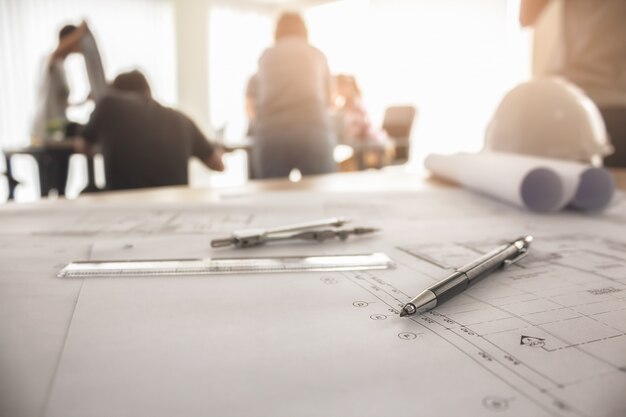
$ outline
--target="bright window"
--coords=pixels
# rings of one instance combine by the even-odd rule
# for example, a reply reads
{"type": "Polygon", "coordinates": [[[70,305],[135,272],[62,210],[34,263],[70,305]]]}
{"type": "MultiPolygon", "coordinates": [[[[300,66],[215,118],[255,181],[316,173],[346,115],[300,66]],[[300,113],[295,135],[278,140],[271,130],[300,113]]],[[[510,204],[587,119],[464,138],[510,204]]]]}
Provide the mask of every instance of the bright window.
{"type": "Polygon", "coordinates": [[[225,135],[228,139],[235,140],[243,138],[246,134],[248,123],[245,111],[245,96],[246,88],[249,78],[256,72],[258,59],[263,51],[273,43],[273,36],[274,16],[257,8],[248,8],[240,5],[237,7],[224,4],[217,4],[211,7],[209,23],[209,104],[211,122],[215,129],[225,128],[225,135]]]}

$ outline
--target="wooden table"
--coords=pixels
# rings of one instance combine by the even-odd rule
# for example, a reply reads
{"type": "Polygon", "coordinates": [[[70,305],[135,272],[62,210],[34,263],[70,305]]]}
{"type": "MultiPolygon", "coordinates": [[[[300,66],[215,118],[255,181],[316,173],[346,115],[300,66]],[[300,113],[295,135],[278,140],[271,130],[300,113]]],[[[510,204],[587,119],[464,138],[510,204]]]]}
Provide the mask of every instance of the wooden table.
{"type": "MultiPolygon", "coordinates": [[[[264,192],[269,191],[302,191],[349,192],[413,191],[436,187],[452,187],[457,185],[424,172],[412,173],[399,170],[393,170],[388,172],[370,171],[329,174],[325,175],[305,177],[299,182],[292,182],[286,179],[272,179],[251,181],[241,186],[221,189],[191,188],[183,186],[163,187],[151,189],[108,192],[82,196],[78,199],[78,203],[82,202],[103,201],[152,201],[156,202],[203,201],[217,201],[221,195],[227,195],[264,192]]],[[[612,173],[618,189],[626,190],[626,169],[612,169],[612,173]]]]}

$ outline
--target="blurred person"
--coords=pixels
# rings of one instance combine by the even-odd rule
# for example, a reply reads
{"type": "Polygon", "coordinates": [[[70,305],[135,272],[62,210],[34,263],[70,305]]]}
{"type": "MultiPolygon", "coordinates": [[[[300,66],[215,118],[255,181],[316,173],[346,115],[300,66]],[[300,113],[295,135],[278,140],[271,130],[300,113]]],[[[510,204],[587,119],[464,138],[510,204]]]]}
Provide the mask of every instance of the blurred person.
{"type": "Polygon", "coordinates": [[[362,101],[361,91],[354,76],[340,74],[335,77],[334,87],[336,91],[334,99],[334,107],[339,125],[338,127],[339,131],[338,135],[341,140],[346,142],[361,141],[371,141],[383,143],[387,140],[387,136],[384,130],[374,128],[362,101]]]}
{"type": "Polygon", "coordinates": [[[66,112],[69,105],[69,97],[70,93],[64,64],[67,57],[77,52],[84,56],[90,83],[94,83],[94,71],[99,73],[98,87],[101,91],[106,83],[98,51],[86,22],[83,21],[79,26],[67,25],[60,30],[58,44],[54,51],[45,59],[40,77],[36,107],[36,111],[32,129],[32,140],[34,144],[43,143],[51,139],[56,140],[62,140],[66,136],[73,136],[77,129],[77,125],[68,119],[66,112]],[[83,51],[86,44],[89,51],[83,51]],[[89,43],[85,42],[89,37],[89,43]]]}
{"type": "Polygon", "coordinates": [[[263,52],[259,60],[257,73],[251,80],[248,90],[252,92],[250,98],[253,103],[254,119],[253,123],[254,145],[252,153],[252,168],[256,178],[287,177],[292,169],[297,169],[304,175],[310,175],[334,172],[336,167],[333,157],[335,138],[330,117],[331,87],[331,78],[326,58],[322,52],[309,44],[307,27],[301,16],[293,13],[285,13],[278,20],[275,33],[275,44],[263,52]]]}
{"type": "Polygon", "coordinates": [[[91,145],[99,144],[104,158],[107,189],[127,189],[188,184],[188,161],[190,157],[195,156],[211,169],[217,171],[223,171],[222,154],[221,149],[210,143],[192,120],[177,110],[165,107],[152,98],[150,87],[144,75],[138,71],[119,74],[114,81],[110,92],[97,102],[96,107],[82,133],[84,140],[91,145]]]}
{"type": "Polygon", "coordinates": [[[248,120],[248,125],[247,136],[254,136],[254,120],[256,116],[256,105],[255,101],[257,82],[257,75],[255,74],[249,78],[246,88],[246,113],[248,120]]]}
{"type": "MultiPolygon", "coordinates": [[[[609,137],[615,149],[615,153],[605,158],[605,165],[611,167],[626,167],[626,0],[567,0],[562,2],[562,26],[560,47],[557,64],[553,72],[567,79],[582,88],[598,107],[603,117],[609,137]]],[[[520,24],[525,27],[535,25],[539,17],[551,0],[520,0],[520,24]]]]}

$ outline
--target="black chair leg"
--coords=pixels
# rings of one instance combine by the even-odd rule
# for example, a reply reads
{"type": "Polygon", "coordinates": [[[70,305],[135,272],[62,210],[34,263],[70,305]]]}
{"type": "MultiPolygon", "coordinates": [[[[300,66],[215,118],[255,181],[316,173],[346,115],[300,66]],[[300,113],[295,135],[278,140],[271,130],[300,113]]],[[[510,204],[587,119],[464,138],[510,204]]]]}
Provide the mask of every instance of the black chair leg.
{"type": "Polygon", "coordinates": [[[86,193],[102,191],[96,186],[95,179],[95,174],[94,157],[90,155],[86,155],[87,167],[87,186],[80,193],[86,193]]]}
{"type": "Polygon", "coordinates": [[[8,183],[8,199],[12,201],[15,197],[15,190],[19,183],[14,177],[12,173],[11,156],[5,156],[5,164],[6,170],[5,175],[7,179],[8,183]]]}

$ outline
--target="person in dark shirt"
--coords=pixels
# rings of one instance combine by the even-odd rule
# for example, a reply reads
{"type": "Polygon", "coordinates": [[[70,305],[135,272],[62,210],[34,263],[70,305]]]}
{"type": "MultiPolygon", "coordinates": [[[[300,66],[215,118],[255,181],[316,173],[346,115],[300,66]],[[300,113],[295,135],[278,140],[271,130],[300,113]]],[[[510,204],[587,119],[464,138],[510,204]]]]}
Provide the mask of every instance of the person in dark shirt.
{"type": "Polygon", "coordinates": [[[222,151],[209,142],[193,121],[180,112],[163,106],[152,98],[149,85],[144,75],[138,71],[121,74],[114,80],[111,91],[98,102],[82,135],[88,144],[100,146],[104,159],[106,183],[106,189],[115,190],[188,184],[188,161],[191,156],[197,157],[212,170],[223,171],[222,151]]]}

